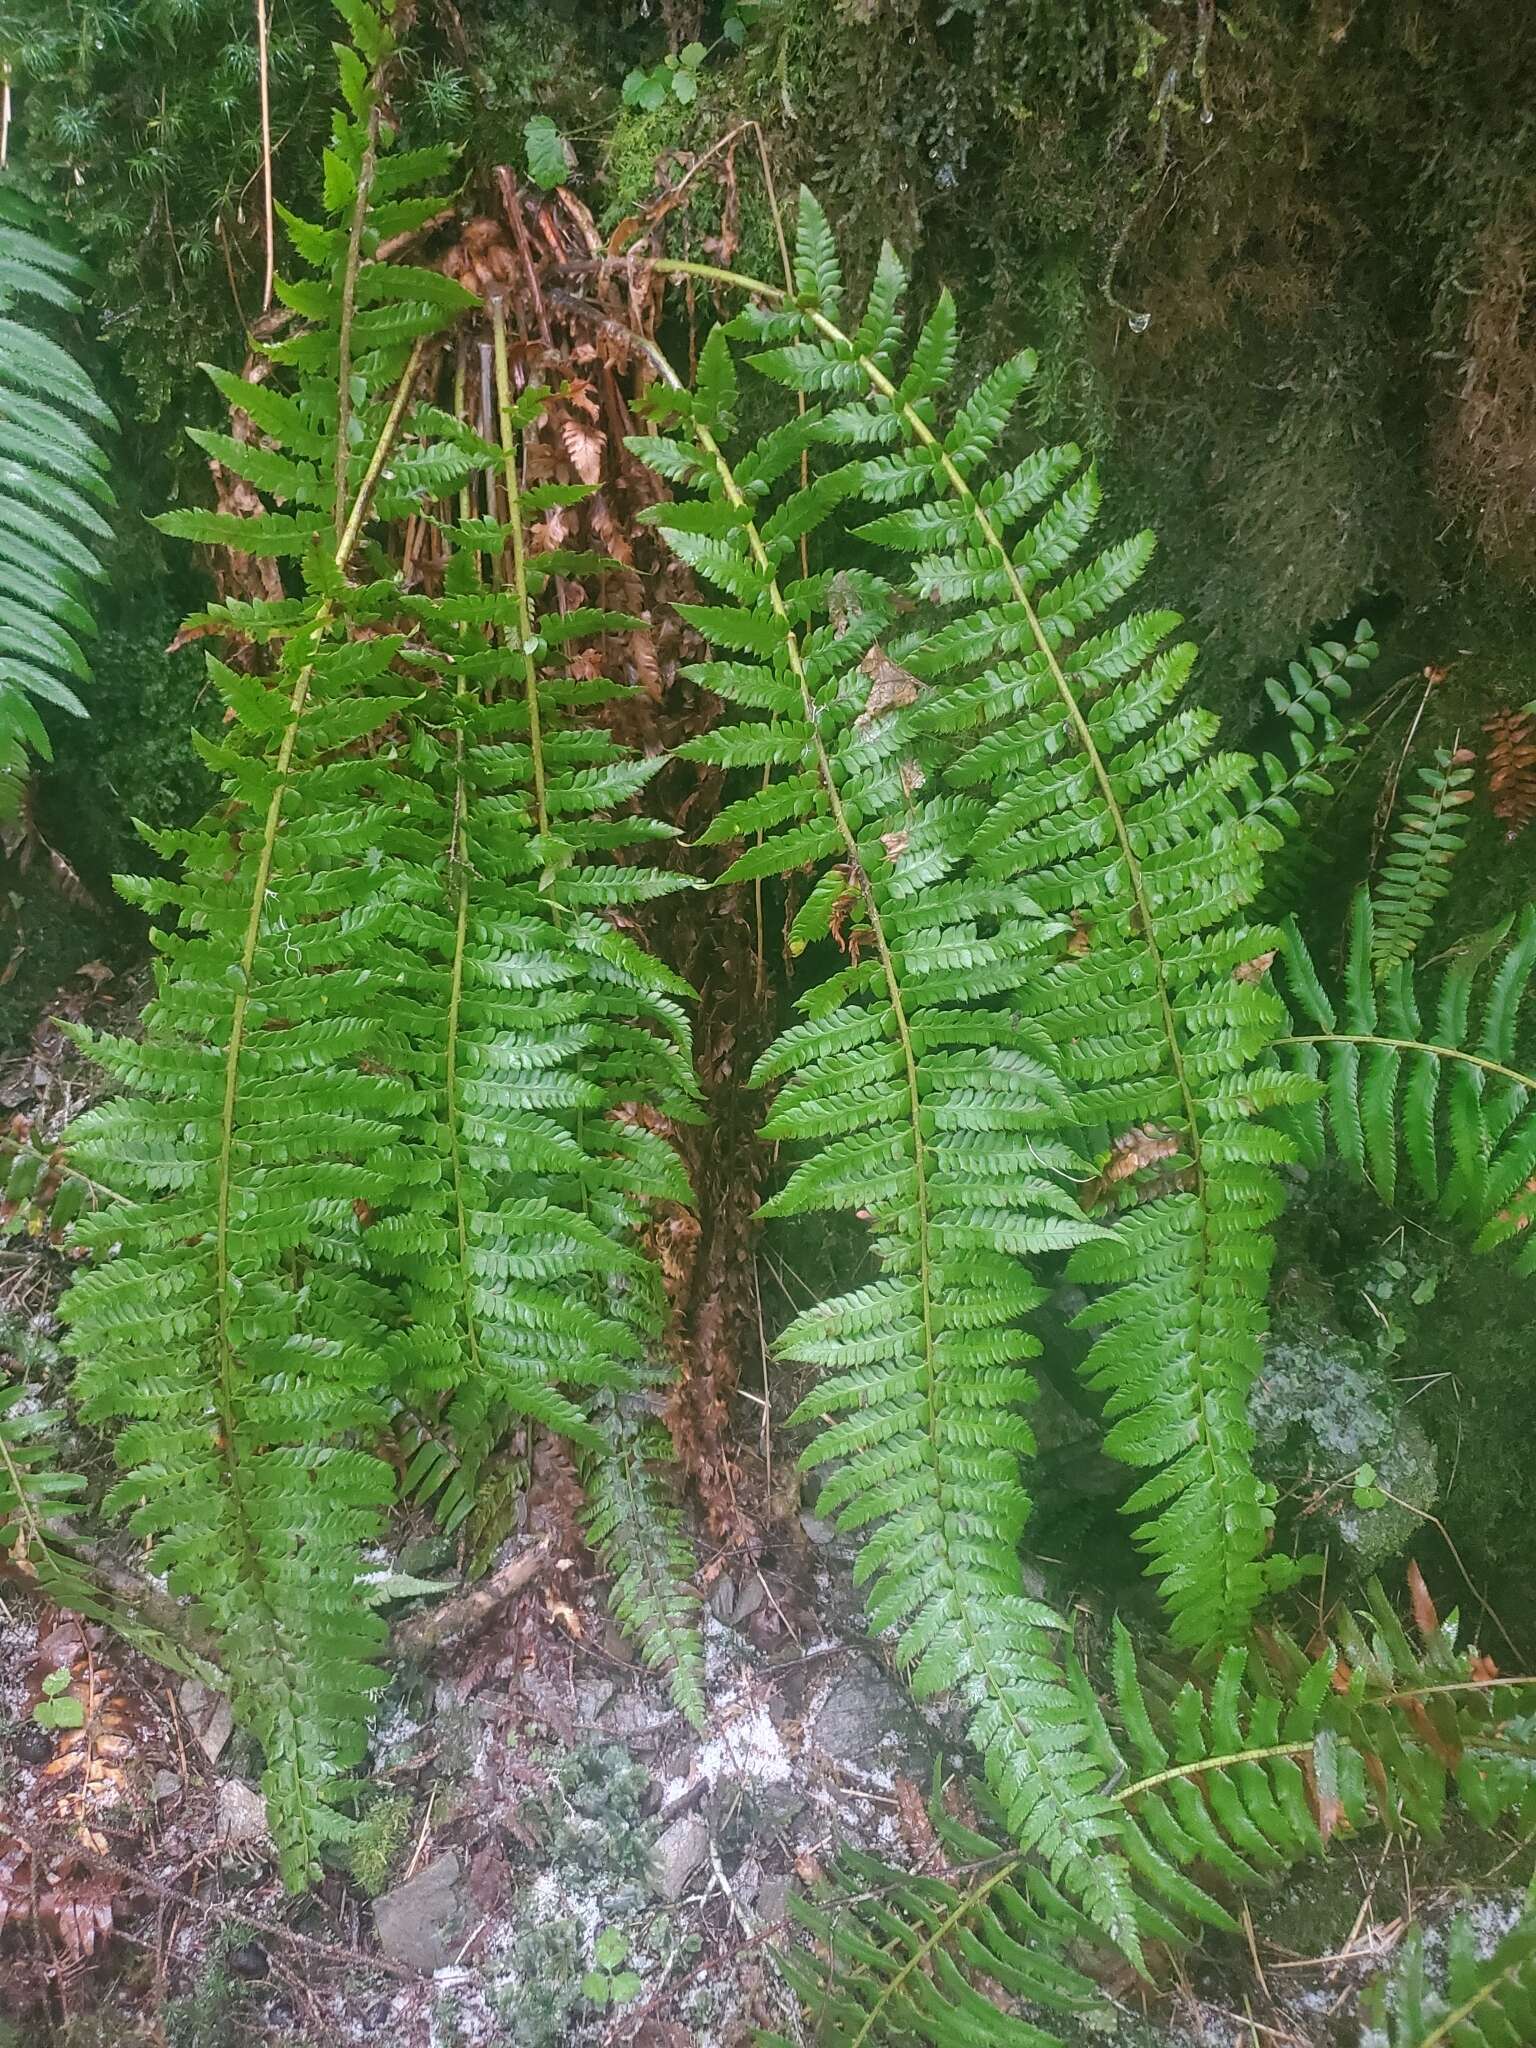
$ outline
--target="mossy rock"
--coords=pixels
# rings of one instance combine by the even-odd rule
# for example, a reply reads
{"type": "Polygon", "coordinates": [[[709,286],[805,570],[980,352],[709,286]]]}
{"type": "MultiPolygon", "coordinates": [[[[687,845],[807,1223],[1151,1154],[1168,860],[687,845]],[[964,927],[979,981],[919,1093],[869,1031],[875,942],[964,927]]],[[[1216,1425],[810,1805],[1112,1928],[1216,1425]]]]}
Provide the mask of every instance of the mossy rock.
{"type": "Polygon", "coordinates": [[[1353,1575],[1368,1575],[1409,1546],[1433,1509],[1440,1488],[1436,1450],[1417,1417],[1406,1408],[1384,1364],[1361,1343],[1339,1331],[1312,1302],[1292,1296],[1282,1302],[1265,1347],[1264,1366],[1250,1397],[1249,1412],[1256,1436],[1256,1461],[1263,1476],[1275,1487],[1299,1549],[1324,1549],[1353,1575]]]}

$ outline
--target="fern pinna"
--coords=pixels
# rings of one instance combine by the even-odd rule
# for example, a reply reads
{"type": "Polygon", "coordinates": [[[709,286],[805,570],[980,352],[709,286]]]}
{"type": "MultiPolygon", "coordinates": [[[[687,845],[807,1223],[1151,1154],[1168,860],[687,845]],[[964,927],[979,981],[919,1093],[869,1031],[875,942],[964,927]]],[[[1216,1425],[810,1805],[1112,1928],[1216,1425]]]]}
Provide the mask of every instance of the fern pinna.
{"type": "Polygon", "coordinates": [[[1410,961],[1398,960],[1378,984],[1380,911],[1363,890],[1353,905],[1342,1007],[1328,994],[1294,919],[1284,927],[1284,976],[1298,1028],[1277,1041],[1282,1056],[1323,1085],[1313,1100],[1288,1112],[1305,1163],[1317,1169],[1334,1148],[1347,1169],[1370,1181],[1389,1205],[1403,1188],[1488,1249],[1511,1240],[1518,1242],[1517,1271],[1536,1271],[1536,1247],[1527,1236],[1536,1214],[1536,1059],[1532,1055],[1530,988],[1536,965],[1536,910],[1531,907],[1460,949],[1442,969],[1433,1008],[1410,961]]]}
{"type": "Polygon", "coordinates": [[[501,1420],[531,1416],[596,1445],[605,1419],[589,1412],[643,1378],[644,1340],[662,1313],[657,1277],[623,1240],[650,1193],[684,1196],[671,1155],[619,1102],[685,1110],[691,1086],[680,986],[600,913],[677,883],[610,857],[650,831],[643,820],[603,817],[644,779],[604,735],[567,727],[567,710],[594,690],[560,674],[565,643],[605,617],[537,606],[560,563],[525,561],[516,438],[540,400],[510,393],[502,345],[499,419],[489,440],[421,396],[441,357],[428,341],[479,302],[436,271],[374,259],[380,237],[420,227],[439,207],[413,188],[449,169],[448,151],[392,151],[379,97],[394,38],[370,8],[348,0],[343,96],[328,168],[329,224],[287,223],[313,274],[280,289],[308,326],[270,349],[271,381],[213,376],[261,437],[199,436],[218,460],[289,508],[250,516],[172,513],[167,531],[298,565],[291,595],[215,605],[206,619],[272,650],[270,675],[210,664],[235,726],[208,754],[226,780],[225,802],[196,828],[154,838],[182,872],[131,892],[175,920],[156,934],[162,963],[143,1038],[90,1041],[125,1090],[76,1126],[75,1158],[115,1195],[81,1230],[99,1260],[67,1297],[85,1412],[122,1419],[118,1503],[153,1544],[156,1564],[217,1630],[234,1702],[264,1746],[267,1805],[289,1883],[308,1882],[337,1819],[325,1800],[333,1778],[361,1754],[382,1624],[356,1593],[359,1545],[376,1534],[395,1481],[375,1446],[396,1407],[447,1413],[470,1461],[501,1420]],[[375,536],[380,525],[433,507],[451,554],[440,594],[409,589],[375,536]],[[372,580],[348,574],[365,551],[372,580]]]}
{"type": "Polygon", "coordinates": [[[1269,1579],[1267,1506],[1251,1470],[1245,1396],[1256,1367],[1283,1138],[1253,1118],[1296,1083],[1255,1063],[1284,1020],[1275,998],[1245,966],[1276,941],[1241,919],[1275,829],[1238,798],[1251,764],[1210,750],[1215,720],[1201,710],[1170,711],[1194,660],[1170,613],[1138,614],[1087,633],[1133,586],[1152,550],[1142,535],[1065,572],[1098,515],[1098,482],[1072,447],[1045,449],[993,474],[990,462],[1034,365],[1027,353],[992,373],[941,429],[936,407],[954,366],[954,309],[945,296],[903,357],[900,265],[887,249],[856,334],[839,325],[842,286],[825,220],[802,200],[795,297],[726,274],[771,303],[731,324],[760,347],[751,366],[806,398],[806,411],[728,461],[735,370],[723,334],[702,351],[696,392],[657,401],[681,426],[634,445],[699,496],[655,515],[681,554],[729,600],[688,614],[726,653],[695,676],[765,721],[689,744],[694,757],[777,774],[725,814],[719,829],[759,835],[729,879],[823,864],[793,936],[851,935],[850,962],[802,1001],[807,1014],[759,1064],[759,1081],[788,1079],[765,1133],[818,1145],[769,1209],[857,1206],[875,1217],[884,1278],[798,1319],[783,1349],[829,1372],[804,1412],[837,1417],[808,1456],[843,1460],[826,1497],[849,1527],[880,1523],[861,1560],[876,1625],[895,1624],[919,1690],[956,1685],[975,1704],[975,1733],[1020,1838],[1050,1845],[1108,1921],[1124,1922],[1116,1862],[1098,1853],[1105,1817],[1081,1748],[1080,1713],[1055,1673],[1047,1616],[1020,1600],[1015,1545],[1028,1506],[1018,1480],[1032,1343],[1015,1325],[1039,1293],[1019,1259],[1075,1247],[1071,1270],[1108,1288],[1089,1313],[1105,1326],[1086,1368],[1107,1399],[1110,1449],[1150,1474],[1132,1501],[1182,1641],[1205,1643],[1239,1636],[1269,1579]],[[1161,1182],[1105,1229],[1086,1217],[1069,1184],[1086,1152],[1149,1125],[1166,1133],[1161,1182]],[[869,570],[791,576],[793,549],[833,515],[865,545],[911,557],[902,584],[869,570]],[[802,453],[825,467],[797,489],[802,453]]]}
{"type": "MultiPolygon", "coordinates": [[[[1095,1751],[1110,1774],[1117,1844],[1134,1872],[1136,1922],[1144,1940],[1179,1950],[1206,1927],[1239,1936],[1241,1897],[1367,1830],[1438,1835],[1453,1799],[1483,1827],[1507,1817],[1528,1826],[1536,1801],[1528,1750],[1536,1692],[1531,1681],[1501,1679],[1475,1651],[1457,1647],[1453,1623],[1413,1643],[1375,1586],[1364,1614],[1341,1616],[1336,1641],[1314,1656],[1278,1631],[1266,1631],[1262,1647],[1230,1650],[1204,1685],[1134,1655],[1127,1632],[1115,1624],[1105,1711],[1079,1672],[1095,1751]]],[[[1071,2037],[1116,2031],[1120,2016],[1107,1988],[1114,1965],[1068,1896],[991,1836],[936,1805],[933,1874],[900,1872],[867,1855],[844,1854],[815,1898],[792,1905],[816,1945],[784,1958],[784,1968],[803,1996],[823,2047],[928,2048],[1056,2048],[1055,2015],[1077,2022],[1071,2037]]],[[[1488,2003],[1529,1993],[1529,1950],[1511,1950],[1477,1976],[1488,2003]]],[[[1473,2043],[1480,2035],[1403,2036],[1418,2048],[1430,2038],[1473,2043]]]]}
{"type": "Polygon", "coordinates": [[[30,750],[48,760],[53,750],[36,704],[48,703],[81,717],[85,709],[72,685],[89,679],[89,664],[80,642],[96,631],[86,596],[103,571],[90,543],[111,538],[104,513],[113,503],[100,436],[113,417],[81,366],[45,328],[48,318],[77,312],[84,266],[47,238],[43,215],[7,182],[0,182],[0,818],[15,813],[30,750]]]}

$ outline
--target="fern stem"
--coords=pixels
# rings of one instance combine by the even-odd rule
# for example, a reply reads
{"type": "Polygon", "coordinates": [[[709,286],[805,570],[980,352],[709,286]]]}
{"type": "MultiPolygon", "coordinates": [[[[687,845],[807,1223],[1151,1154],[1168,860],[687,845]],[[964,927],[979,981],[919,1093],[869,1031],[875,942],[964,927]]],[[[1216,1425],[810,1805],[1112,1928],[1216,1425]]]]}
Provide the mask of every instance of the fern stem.
{"type": "MultiPolygon", "coordinates": [[[[444,1113],[457,1242],[465,1337],[474,1376],[479,1380],[482,1370],[470,1269],[468,1218],[464,1184],[461,1124],[458,1102],[458,1056],[470,894],[468,861],[464,842],[467,807],[466,754],[462,712],[468,689],[461,670],[455,681],[455,701],[460,714],[454,725],[454,788],[448,864],[456,883],[455,928],[445,1029],[444,1080],[444,1113]]],[[[462,354],[455,369],[454,416],[464,417],[465,378],[462,354]]],[[[466,484],[460,499],[461,519],[467,523],[470,516],[470,492],[466,484]]]]}
{"type": "Polygon", "coordinates": [[[1369,1034],[1338,1032],[1325,1032],[1316,1034],[1283,1036],[1272,1041],[1275,1047],[1310,1045],[1348,1044],[1381,1047],[1416,1054],[1426,1054],[1438,1060],[1456,1060],[1536,1092],[1536,1076],[1526,1074],[1487,1058],[1455,1047],[1422,1041],[1369,1034]]]}
{"type": "Polygon", "coordinates": [[[521,499],[517,473],[518,451],[511,420],[512,403],[506,340],[504,300],[498,293],[487,300],[492,322],[499,435],[508,508],[519,641],[523,666],[534,789],[536,829],[542,843],[547,837],[548,826],[536,664],[533,649],[535,637],[528,591],[521,514],[521,499]]]}
{"type": "Polygon", "coordinates": [[[350,461],[352,332],[355,310],[357,279],[361,263],[361,245],[376,168],[380,110],[378,95],[383,69],[382,63],[375,71],[369,86],[371,98],[367,143],[360,166],[351,220],[338,327],[338,365],[334,524],[339,537],[345,534],[350,461]]]}

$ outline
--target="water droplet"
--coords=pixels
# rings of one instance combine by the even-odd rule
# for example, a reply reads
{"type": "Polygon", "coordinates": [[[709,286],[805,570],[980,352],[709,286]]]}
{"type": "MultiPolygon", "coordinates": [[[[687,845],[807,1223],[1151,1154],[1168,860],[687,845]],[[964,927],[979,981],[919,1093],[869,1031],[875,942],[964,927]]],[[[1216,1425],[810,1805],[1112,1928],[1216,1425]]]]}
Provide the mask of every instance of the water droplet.
{"type": "Polygon", "coordinates": [[[1132,332],[1137,334],[1144,333],[1151,324],[1151,314],[1145,310],[1130,314],[1128,323],[1132,332]]]}

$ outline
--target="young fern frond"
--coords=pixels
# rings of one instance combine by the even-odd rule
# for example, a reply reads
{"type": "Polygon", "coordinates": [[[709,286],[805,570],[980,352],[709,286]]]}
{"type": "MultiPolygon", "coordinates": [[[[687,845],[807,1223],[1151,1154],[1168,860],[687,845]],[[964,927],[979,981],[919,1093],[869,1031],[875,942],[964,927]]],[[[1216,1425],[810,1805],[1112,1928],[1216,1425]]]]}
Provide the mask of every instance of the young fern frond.
{"type": "Polygon", "coordinates": [[[1408,962],[1399,962],[1377,985],[1377,911],[1363,890],[1354,902],[1341,1010],[1326,990],[1293,919],[1284,928],[1283,956],[1295,1030],[1276,1043],[1298,1072],[1324,1084],[1313,1099],[1288,1113],[1304,1161],[1315,1169],[1333,1146],[1349,1170],[1370,1181],[1388,1204],[1406,1190],[1474,1238],[1479,1251],[1520,1238],[1517,1271],[1536,1271],[1536,1248],[1524,1236],[1536,1214],[1536,1063],[1531,986],[1536,967],[1536,908],[1529,907],[1450,959],[1433,1000],[1408,962]]]}
{"type": "MultiPolygon", "coordinates": [[[[901,267],[885,252],[861,329],[850,337],[822,307],[808,247],[825,245],[824,222],[804,200],[797,299],[743,279],[773,310],[742,315],[736,329],[775,344],[751,358],[758,371],[808,397],[807,410],[739,461],[736,473],[772,564],[837,506],[864,543],[909,556],[905,593],[869,571],[804,579],[784,589],[782,622],[754,584],[739,508],[700,511],[682,551],[735,600],[690,615],[721,646],[753,658],[707,663],[698,677],[744,707],[775,713],[769,748],[785,779],[732,821],[766,836],[731,872],[741,876],[829,858],[885,890],[924,939],[888,947],[898,994],[907,978],[972,1011],[983,998],[1000,1005],[959,1055],[922,1045],[913,1097],[953,1075],[967,1095],[971,1157],[946,1160],[948,1187],[968,1211],[966,1251],[1011,1256],[1063,1245],[1072,1226],[1039,1182],[1099,1139],[1154,1123],[1176,1140],[1166,1186],[1077,1253],[1074,1274],[1109,1287],[1089,1313],[1105,1325],[1086,1370],[1107,1397],[1110,1451],[1148,1473],[1131,1504],[1183,1642],[1233,1640],[1280,1569],[1264,1558],[1270,1515],[1252,1470],[1245,1396],[1257,1366],[1282,1139],[1252,1118],[1293,1091],[1290,1078],[1254,1064],[1283,1021],[1272,993],[1235,969],[1274,946],[1275,934],[1243,923],[1276,829],[1238,800],[1251,764],[1210,750],[1216,721],[1196,709],[1166,715],[1188,676],[1194,650],[1163,644],[1179,621],[1170,613],[1136,615],[1087,631],[1135,585],[1152,549],[1148,535],[1119,543],[1065,574],[1096,520],[1099,487],[1072,447],[1041,451],[992,476],[987,465],[1032,365],[1022,357],[985,380],[945,430],[933,422],[954,362],[954,308],[944,297],[899,365],[901,267]],[[1004,1065],[1061,1062],[1029,1117],[988,1103],[1004,1065]],[[859,776],[844,833],[805,746],[818,726],[837,782],[859,776]],[[848,458],[803,492],[782,483],[804,447],[848,458]],[[787,668],[786,636],[827,614],[804,635],[807,700],[787,668]],[[1022,1222],[1009,1213],[1015,1199],[1048,1212],[1022,1222]],[[1002,1138],[1021,1156],[988,1167],[1002,1138]],[[897,612],[904,594],[916,601],[917,626],[897,612]]],[[[889,977],[877,959],[835,977],[784,1051],[844,1061],[811,1085],[844,1115],[893,1098],[891,1029],[853,1014],[847,999],[889,977]]],[[[903,1164],[877,1132],[799,1182],[883,1211],[903,1164]]],[[[838,890],[825,876],[802,914],[799,937],[826,930],[838,890]]],[[[669,439],[661,459],[673,474],[697,474],[711,459],[669,439]]],[[[703,360],[693,424],[711,411],[703,360]]]]}
{"type": "MultiPolygon", "coordinates": [[[[1453,1791],[1483,1826],[1510,1812],[1529,1817],[1536,1797],[1525,1746],[1536,1682],[1495,1680],[1443,1633],[1428,1650],[1416,1649],[1375,1587],[1367,1615],[1346,1619],[1337,1645],[1316,1659],[1276,1632],[1260,1650],[1229,1650],[1211,1682],[1201,1687],[1135,1658],[1126,1632],[1116,1625],[1110,1702],[1101,1715],[1083,1679],[1098,1750],[1122,1775],[1113,1795],[1119,1846],[1135,1873],[1137,1915],[1143,1938],[1182,1947],[1204,1926],[1239,1933],[1238,1897],[1368,1828],[1438,1833],[1453,1791]]],[[[1053,2012],[1110,2031],[1115,2008],[1090,1974],[1095,1933],[1039,1868],[937,1808],[932,1816],[945,1864],[966,1876],[909,1876],[866,1856],[840,1857],[821,1896],[792,1906],[816,1947],[786,1956],[784,1970],[806,2001],[820,2043],[1051,2048],[1053,2012]],[[1036,2017],[998,2010],[995,1985],[1036,2017]]]]}
{"type": "Polygon", "coordinates": [[[604,1420],[599,1451],[583,1460],[583,1473],[588,1495],[586,1538],[614,1580],[608,1603],[615,1620],[634,1644],[647,1668],[665,1675],[674,1704],[696,1728],[704,1726],[704,1661],[697,1623],[698,1597],[689,1583],[698,1568],[675,1505],[667,1495],[662,1472],[671,1457],[670,1439],[655,1423],[628,1421],[615,1410],[604,1420]]]}
{"type": "MultiPolygon", "coordinates": [[[[953,1689],[966,1701],[990,1782],[1020,1840],[1035,1844],[1098,1923],[1135,1950],[1123,1869],[1102,1850],[1106,1820],[1080,1714],[1054,1655],[1058,1617],[1023,1595],[1016,1546],[1028,1509],[1017,1465],[1032,1443],[1020,1410],[1034,1389],[1025,1362],[1039,1346],[1012,1325],[1041,1298],[1015,1255],[1078,1244],[1098,1233],[1050,1174],[1075,1162],[1051,1127],[1069,1121],[1063,1090],[1035,1033],[1004,1010],[1062,925],[965,873],[963,847],[985,812],[969,802],[916,803],[925,775],[894,705],[918,690],[877,648],[892,611],[890,586],[876,577],[847,578],[852,609],[818,630],[807,623],[828,606],[827,578],[780,578],[796,547],[858,480],[848,472],[758,510],[759,485],[827,424],[815,408],[733,464],[720,446],[734,408],[735,368],[720,329],[702,351],[697,395],[668,394],[667,407],[690,431],[699,497],[656,508],[656,521],[681,554],[734,601],[682,609],[717,644],[752,658],[701,664],[694,678],[774,715],[763,753],[789,772],[725,813],[711,834],[761,832],[763,841],[731,863],[727,880],[766,875],[814,858],[836,863],[796,921],[798,943],[826,932],[843,898],[870,951],[803,1001],[808,1014],[758,1065],[758,1081],[791,1073],[764,1134],[818,1145],[766,1209],[773,1214],[861,1206],[875,1214],[883,1279],[799,1317],[780,1347],[826,1371],[803,1415],[834,1417],[807,1457],[841,1461],[819,1499],[846,1526],[873,1530],[858,1566],[873,1627],[897,1629],[897,1652],[920,1696],[953,1689]]],[[[826,239],[806,209],[800,239],[802,272],[827,277],[826,239]]],[[[687,750],[701,760],[732,738],[708,736],[687,750]]],[[[876,290],[895,291],[890,258],[876,290]]]]}
{"type": "Polygon", "coordinates": [[[1417,1924],[1408,1930],[1391,1971],[1364,1994],[1365,2022],[1359,2048],[1519,2048],[1536,2037],[1536,1915],[1527,1913],[1506,1933],[1488,1958],[1478,1958],[1475,1929],[1469,1918],[1458,1917],[1449,1930],[1443,1983],[1436,1984],[1426,1969],[1424,1932],[1417,1924]]]}
{"type": "Polygon", "coordinates": [[[49,314],[76,313],[84,266],[46,239],[42,215],[0,182],[0,818],[15,815],[30,750],[49,760],[52,746],[36,705],[47,702],[80,717],[86,713],[73,684],[89,681],[89,664],[80,642],[96,631],[87,600],[89,586],[103,574],[92,544],[111,537],[104,511],[113,505],[100,436],[115,423],[84,371],[46,330],[49,314]]]}
{"type": "Polygon", "coordinates": [[[446,1504],[472,1496],[479,1464],[511,1420],[542,1423],[595,1450],[601,1438],[587,1411],[595,1394],[634,1387],[649,1350],[658,1348],[666,1311],[657,1270],[633,1242],[647,1202],[691,1199],[674,1150],[623,1107],[641,1099],[658,1119],[695,1115],[685,984],[614,926],[609,913],[690,885],[688,878],[625,858],[671,830],[626,808],[659,763],[631,758],[600,728],[572,723],[570,707],[616,693],[560,673],[578,651],[578,639],[633,623],[614,613],[538,608],[563,565],[559,556],[526,556],[524,522],[544,501],[519,489],[520,435],[539,417],[546,394],[534,387],[512,401],[501,307],[491,306],[501,437],[485,481],[505,483],[507,518],[462,516],[437,522],[452,553],[445,592],[401,601],[423,643],[416,656],[435,677],[413,745],[424,776],[412,823],[422,838],[421,901],[415,912],[419,978],[399,995],[399,1033],[413,1047],[422,1148],[441,1155],[442,1173],[422,1180],[403,1213],[369,1230],[372,1258],[393,1263],[406,1282],[412,1329],[412,1384],[446,1391],[457,1469],[446,1504]],[[482,579],[481,553],[497,563],[507,549],[514,565],[506,589],[482,579]]]}
{"type": "MultiPolygon", "coordinates": [[[[1288,755],[1266,750],[1257,761],[1245,791],[1248,804],[1276,823],[1284,834],[1296,833],[1302,823],[1297,799],[1334,794],[1333,772],[1355,758],[1363,726],[1345,724],[1339,715],[1353,691],[1352,675],[1366,668],[1379,652],[1369,620],[1359,620],[1349,645],[1334,640],[1306,648],[1304,660],[1290,662],[1285,682],[1271,676],[1264,681],[1265,695],[1281,726],[1288,755]]],[[[1274,862],[1266,871],[1266,894],[1276,893],[1274,862]]],[[[1277,860],[1297,851],[1289,840],[1277,860]]]]}
{"type": "Polygon", "coordinates": [[[1466,806],[1474,800],[1472,753],[1468,749],[1437,749],[1433,762],[1417,770],[1424,790],[1407,794],[1402,800],[1389,848],[1371,892],[1374,910],[1372,969],[1379,982],[1413,956],[1426,934],[1436,905],[1447,892],[1449,868],[1464,844],[1467,826],[1466,806]]]}
{"type": "Polygon", "coordinates": [[[78,1505],[85,1486],[82,1477],[59,1469],[55,1453],[55,1440],[63,1419],[59,1411],[29,1404],[24,1383],[0,1385],[0,1552],[7,1553],[18,1567],[36,1579],[44,1591],[64,1605],[76,1604],[68,1596],[78,1585],[78,1573],[65,1548],[59,1544],[56,1523],[78,1505]]]}

